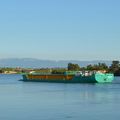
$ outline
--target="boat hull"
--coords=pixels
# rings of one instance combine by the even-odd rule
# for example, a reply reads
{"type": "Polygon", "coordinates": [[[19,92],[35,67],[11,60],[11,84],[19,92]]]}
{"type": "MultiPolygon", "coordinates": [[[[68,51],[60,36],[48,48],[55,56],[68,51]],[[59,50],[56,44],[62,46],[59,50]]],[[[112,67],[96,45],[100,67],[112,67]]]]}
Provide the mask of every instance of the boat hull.
{"type": "Polygon", "coordinates": [[[33,74],[29,74],[23,75],[23,81],[30,82],[30,81],[33,82],[44,82],[59,83],[109,83],[113,81],[114,77],[114,75],[112,74],[105,74],[101,73],[97,73],[89,76],[81,75],[43,75],[33,74]]]}

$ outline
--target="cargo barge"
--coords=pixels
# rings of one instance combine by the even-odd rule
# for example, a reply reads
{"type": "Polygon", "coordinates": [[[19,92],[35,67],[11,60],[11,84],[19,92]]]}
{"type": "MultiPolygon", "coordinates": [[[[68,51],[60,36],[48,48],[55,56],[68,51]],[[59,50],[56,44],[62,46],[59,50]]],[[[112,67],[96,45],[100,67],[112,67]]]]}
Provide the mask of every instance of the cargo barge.
{"type": "Polygon", "coordinates": [[[63,74],[48,74],[36,73],[28,74],[24,74],[23,77],[22,81],[31,82],[29,81],[38,82],[48,82],[63,83],[109,83],[113,81],[114,77],[114,75],[109,73],[98,73],[86,74],[82,74],[78,73],[80,74],[74,72],[70,73],[71,72],[66,72],[63,74]]]}

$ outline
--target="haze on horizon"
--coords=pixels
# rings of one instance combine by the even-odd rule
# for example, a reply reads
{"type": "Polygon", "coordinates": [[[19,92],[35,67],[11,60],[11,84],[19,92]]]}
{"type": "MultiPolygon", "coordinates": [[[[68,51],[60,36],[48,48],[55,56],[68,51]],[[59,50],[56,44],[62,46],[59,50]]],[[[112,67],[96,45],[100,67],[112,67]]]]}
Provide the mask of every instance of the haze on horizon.
{"type": "Polygon", "coordinates": [[[15,0],[5,0],[0,2],[0,34],[1,32],[0,39],[0,59],[5,58],[32,58],[54,60],[109,60],[120,59],[119,49],[120,41],[120,0],[99,0],[101,1],[95,0],[19,0],[21,1],[15,0]]]}

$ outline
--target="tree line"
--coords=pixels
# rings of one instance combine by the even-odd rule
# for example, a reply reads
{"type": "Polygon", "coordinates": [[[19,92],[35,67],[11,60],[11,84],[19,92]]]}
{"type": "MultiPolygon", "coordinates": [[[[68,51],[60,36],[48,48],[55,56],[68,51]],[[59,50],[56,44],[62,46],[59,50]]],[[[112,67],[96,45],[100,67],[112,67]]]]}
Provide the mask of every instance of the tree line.
{"type": "Polygon", "coordinates": [[[118,61],[112,61],[112,64],[109,66],[104,63],[100,63],[92,65],[93,64],[90,64],[85,67],[81,67],[77,64],[69,63],[68,64],[67,68],[30,68],[32,69],[26,68],[7,68],[9,67],[5,68],[0,68],[0,73],[6,73],[7,70],[7,73],[11,73],[11,71],[15,73],[29,73],[33,71],[37,73],[41,72],[42,73],[47,73],[58,74],[62,74],[66,71],[104,71],[110,73],[114,73],[115,76],[120,76],[120,62],[118,61]]]}
{"type": "Polygon", "coordinates": [[[108,66],[104,63],[100,63],[92,65],[93,64],[88,65],[85,67],[80,67],[78,64],[68,63],[68,70],[75,71],[86,71],[84,70],[91,71],[95,71],[93,70],[97,71],[102,70],[100,71],[105,71],[109,73],[114,73],[115,76],[120,76],[120,62],[118,61],[112,61],[112,64],[109,66],[108,66]]]}

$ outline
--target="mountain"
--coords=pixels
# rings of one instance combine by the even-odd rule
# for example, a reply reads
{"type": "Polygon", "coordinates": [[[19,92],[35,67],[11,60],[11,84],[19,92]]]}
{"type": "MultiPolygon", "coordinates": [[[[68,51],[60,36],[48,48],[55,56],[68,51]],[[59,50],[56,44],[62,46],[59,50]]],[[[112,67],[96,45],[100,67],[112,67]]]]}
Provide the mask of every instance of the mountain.
{"type": "Polygon", "coordinates": [[[106,61],[102,60],[98,61],[97,60],[91,61],[86,61],[70,60],[62,60],[58,61],[52,60],[42,60],[38,59],[26,58],[21,59],[15,58],[12,58],[8,59],[0,59],[0,67],[16,67],[31,68],[50,68],[59,67],[63,67],[63,68],[67,67],[68,63],[72,63],[79,64],[79,66],[84,67],[82,66],[86,66],[90,64],[96,64],[100,62],[101,63],[105,63],[109,66],[111,63],[111,61],[106,61]]]}

